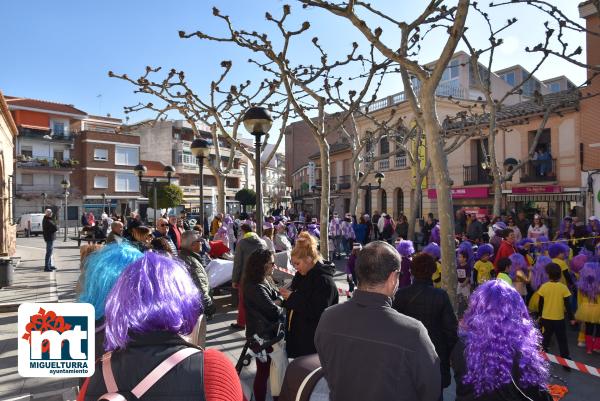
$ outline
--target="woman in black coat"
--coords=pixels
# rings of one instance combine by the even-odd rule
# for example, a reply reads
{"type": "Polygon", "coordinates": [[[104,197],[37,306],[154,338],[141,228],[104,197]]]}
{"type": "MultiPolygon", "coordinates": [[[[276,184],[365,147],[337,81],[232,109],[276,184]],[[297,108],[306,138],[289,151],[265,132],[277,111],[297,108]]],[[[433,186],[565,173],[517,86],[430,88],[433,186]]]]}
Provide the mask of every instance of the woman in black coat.
{"type": "MultiPolygon", "coordinates": [[[[282,299],[272,281],[273,270],[275,265],[273,253],[269,250],[263,249],[257,249],[249,256],[242,280],[244,296],[244,303],[246,310],[246,339],[252,339],[256,334],[266,342],[276,337],[278,333],[279,324],[283,317],[282,299]]],[[[257,401],[264,401],[266,397],[267,383],[270,372],[270,359],[268,356],[267,361],[263,362],[256,358],[257,371],[253,386],[254,396],[257,401]]],[[[267,349],[267,353],[272,350],[267,349]]]]}
{"type": "Polygon", "coordinates": [[[287,324],[286,347],[288,357],[292,358],[317,353],[314,343],[314,336],[321,316],[324,310],[330,306],[338,303],[339,297],[338,291],[333,279],[335,268],[332,262],[324,261],[317,248],[316,239],[306,232],[299,233],[299,235],[294,248],[291,253],[292,263],[297,270],[291,285],[290,289],[280,288],[280,292],[285,300],[284,305],[287,310],[287,324]]]}

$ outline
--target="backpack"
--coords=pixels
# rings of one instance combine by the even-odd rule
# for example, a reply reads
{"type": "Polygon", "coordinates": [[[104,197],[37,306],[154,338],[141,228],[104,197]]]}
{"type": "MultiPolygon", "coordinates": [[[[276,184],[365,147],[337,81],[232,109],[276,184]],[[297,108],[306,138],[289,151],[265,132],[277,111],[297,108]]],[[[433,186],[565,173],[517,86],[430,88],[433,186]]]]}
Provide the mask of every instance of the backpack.
{"type": "MultiPolygon", "coordinates": [[[[129,392],[134,395],[136,400],[142,399],[143,395],[174,367],[187,358],[197,353],[201,353],[201,374],[202,381],[201,385],[202,391],[199,401],[206,401],[206,397],[204,393],[204,364],[202,350],[190,347],[179,350],[163,361],[147,375],[129,392]]],[[[114,377],[111,365],[111,357],[112,353],[108,352],[102,356],[102,372],[107,392],[98,398],[98,401],[127,401],[126,397],[120,394],[114,377]]],[[[90,378],[88,378],[82,387],[82,391],[86,391],[90,378]]]]}

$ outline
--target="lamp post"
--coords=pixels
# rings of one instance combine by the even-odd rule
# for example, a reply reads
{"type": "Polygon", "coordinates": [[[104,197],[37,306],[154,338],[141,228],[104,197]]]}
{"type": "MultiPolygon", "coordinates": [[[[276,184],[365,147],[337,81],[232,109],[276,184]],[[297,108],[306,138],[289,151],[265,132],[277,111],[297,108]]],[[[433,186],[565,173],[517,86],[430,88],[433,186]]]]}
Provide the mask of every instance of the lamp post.
{"type": "Polygon", "coordinates": [[[257,235],[262,236],[263,217],[262,202],[261,166],[261,142],[262,136],[266,134],[271,128],[273,120],[268,110],[263,107],[252,107],[246,111],[246,112],[242,119],[246,130],[255,137],[255,175],[256,197],[256,215],[257,235]]]}
{"type": "Polygon", "coordinates": [[[42,212],[45,213],[46,206],[47,202],[47,195],[44,191],[41,195],[43,199],[43,207],[42,212]]]}
{"type": "Polygon", "coordinates": [[[174,167],[172,165],[168,165],[164,167],[163,171],[168,180],[168,185],[170,185],[172,176],[175,172],[176,171],[174,167]]]}
{"type": "Polygon", "coordinates": [[[105,213],[106,213],[106,193],[102,193],[101,195],[102,199],[102,212],[105,213]]]}
{"type": "Polygon", "coordinates": [[[146,174],[147,170],[146,166],[142,165],[143,164],[139,164],[134,167],[134,173],[138,176],[139,184],[139,190],[141,196],[142,194],[142,179],[145,174],[146,174]]]}
{"type": "MultiPolygon", "coordinates": [[[[192,153],[197,159],[199,170],[199,216],[200,224],[203,228],[204,232],[204,207],[203,200],[204,196],[203,175],[203,170],[204,160],[209,154],[209,148],[208,150],[209,142],[202,138],[196,138],[192,143],[190,147],[192,153]]],[[[203,234],[206,236],[206,233],[203,234]]]]}
{"type": "Polygon", "coordinates": [[[68,190],[70,186],[70,182],[66,179],[61,180],[61,185],[64,190],[64,222],[65,226],[64,231],[64,240],[62,241],[66,242],[67,240],[67,211],[68,205],[67,203],[69,194],[68,190]]]}
{"type": "MultiPolygon", "coordinates": [[[[371,194],[373,189],[377,190],[381,189],[381,185],[385,177],[383,173],[379,172],[375,173],[375,178],[378,184],[377,187],[373,186],[370,182],[368,185],[358,187],[367,191],[366,193],[365,212],[371,217],[371,202],[372,204],[371,194]]],[[[363,173],[362,172],[358,175],[362,177],[363,173]]]]}

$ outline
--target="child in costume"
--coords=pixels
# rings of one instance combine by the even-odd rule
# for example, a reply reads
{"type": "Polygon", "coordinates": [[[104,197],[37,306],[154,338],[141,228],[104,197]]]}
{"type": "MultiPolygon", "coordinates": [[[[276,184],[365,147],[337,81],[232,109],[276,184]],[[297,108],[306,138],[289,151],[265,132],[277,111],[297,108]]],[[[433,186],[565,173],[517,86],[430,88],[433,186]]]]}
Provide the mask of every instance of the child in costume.
{"type": "Polygon", "coordinates": [[[489,244],[482,244],[477,251],[477,260],[474,265],[473,282],[475,286],[482,284],[492,278],[492,272],[494,271],[494,267],[491,259],[493,258],[494,250],[493,246],[489,244]]]}
{"type": "Polygon", "coordinates": [[[577,283],[578,293],[578,302],[579,306],[575,315],[575,319],[585,324],[585,343],[586,353],[591,355],[592,351],[600,351],[600,264],[596,262],[586,263],[580,273],[577,283]]]}
{"type": "Polygon", "coordinates": [[[396,243],[396,248],[402,258],[401,265],[401,270],[399,280],[399,288],[406,287],[410,285],[412,280],[411,274],[412,256],[415,252],[413,242],[409,240],[401,240],[396,243]]]}
{"type": "Polygon", "coordinates": [[[532,273],[530,285],[532,291],[533,291],[528,302],[528,308],[530,313],[533,317],[537,318],[538,314],[539,300],[539,295],[537,292],[541,286],[549,280],[546,268],[548,264],[552,263],[551,259],[547,256],[541,256],[537,258],[537,259],[535,264],[532,269],[532,273]]]}
{"type": "Polygon", "coordinates": [[[535,262],[534,256],[532,254],[532,250],[534,246],[534,241],[529,238],[525,238],[518,242],[517,243],[517,250],[520,254],[524,256],[529,266],[534,266],[535,262]]]}
{"type": "Polygon", "coordinates": [[[423,248],[422,252],[426,253],[433,257],[436,262],[436,271],[432,274],[432,278],[433,284],[435,288],[441,288],[441,265],[440,261],[441,257],[441,251],[439,246],[436,242],[432,242],[423,248]]]}
{"type": "Polygon", "coordinates": [[[526,259],[519,253],[515,253],[509,256],[509,258],[511,261],[511,267],[509,273],[510,276],[513,281],[513,286],[517,291],[523,297],[524,301],[527,299],[527,293],[528,295],[527,286],[531,280],[531,272],[530,268],[527,263],[526,259]]]}
{"type": "MultiPolygon", "coordinates": [[[[578,282],[580,276],[580,272],[588,260],[588,255],[584,254],[580,254],[572,258],[569,264],[570,271],[576,283],[578,282]]],[[[577,343],[577,346],[582,348],[585,347],[585,323],[582,322],[580,325],[577,343]]],[[[576,295],[571,298],[573,310],[577,310],[580,302],[579,295],[579,291],[575,291],[573,295],[576,295]]]]}
{"type": "Polygon", "coordinates": [[[557,242],[551,244],[548,249],[548,256],[552,258],[552,262],[557,264],[561,268],[561,273],[560,282],[569,287],[567,288],[574,288],[574,283],[569,270],[566,260],[569,254],[570,249],[565,243],[561,242],[557,242]]]}

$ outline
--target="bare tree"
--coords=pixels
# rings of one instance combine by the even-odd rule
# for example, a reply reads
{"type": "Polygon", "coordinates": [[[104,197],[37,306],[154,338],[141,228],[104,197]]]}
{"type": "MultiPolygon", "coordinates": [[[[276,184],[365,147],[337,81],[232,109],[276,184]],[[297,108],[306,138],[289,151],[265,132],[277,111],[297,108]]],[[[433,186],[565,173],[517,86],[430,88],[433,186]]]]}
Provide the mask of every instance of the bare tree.
{"type": "Polygon", "coordinates": [[[218,212],[226,212],[225,203],[226,198],[225,189],[227,176],[233,168],[236,151],[243,153],[256,168],[256,161],[253,154],[240,144],[239,128],[243,126],[242,119],[244,111],[251,105],[261,105],[270,109],[275,117],[280,123],[277,134],[276,144],[271,153],[264,157],[261,164],[264,168],[270,162],[281,142],[290,113],[290,103],[277,92],[280,82],[265,80],[253,87],[250,81],[224,88],[233,65],[231,61],[221,61],[223,70],[220,76],[210,83],[208,95],[204,97],[193,91],[188,83],[184,72],[171,69],[166,77],[155,80],[153,76],[160,72],[161,68],[146,67],[145,73],[137,79],[130,78],[127,74],[116,74],[110,71],[108,75],[128,82],[136,88],[134,92],[151,96],[153,101],[125,107],[125,112],[129,113],[144,110],[150,110],[156,115],[151,124],[159,120],[167,118],[172,112],[178,113],[190,124],[196,136],[201,137],[196,123],[203,122],[211,128],[212,145],[215,149],[215,155],[206,162],[216,180],[218,192],[218,212]],[[159,105],[155,104],[159,100],[159,105]]]}

